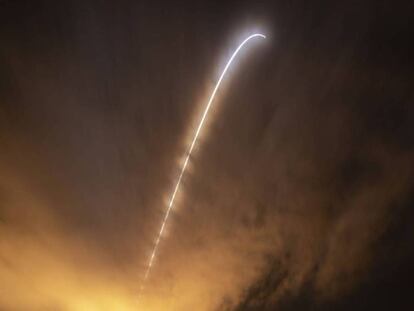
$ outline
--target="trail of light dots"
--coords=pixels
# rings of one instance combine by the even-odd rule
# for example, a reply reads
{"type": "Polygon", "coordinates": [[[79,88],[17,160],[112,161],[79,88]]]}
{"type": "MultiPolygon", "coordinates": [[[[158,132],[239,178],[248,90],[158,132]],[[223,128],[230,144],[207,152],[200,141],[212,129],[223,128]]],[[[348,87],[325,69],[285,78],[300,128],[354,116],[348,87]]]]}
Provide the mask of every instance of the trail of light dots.
{"type": "Polygon", "coordinates": [[[149,261],[144,278],[144,280],[141,285],[140,292],[143,290],[145,281],[147,280],[154,262],[160,242],[162,236],[171,211],[173,207],[175,198],[178,191],[190,157],[193,149],[197,141],[199,135],[202,129],[203,125],[215,96],[222,81],[228,69],[238,53],[248,41],[254,38],[266,38],[265,35],[258,33],[249,36],[242,42],[232,54],[219,78],[209,99],[202,115],[201,119],[194,136],[189,148],[182,168],[180,174],[173,191],[169,201],[168,208],[163,219],[162,224],[158,233],[154,247],[150,257],[149,261]]]}

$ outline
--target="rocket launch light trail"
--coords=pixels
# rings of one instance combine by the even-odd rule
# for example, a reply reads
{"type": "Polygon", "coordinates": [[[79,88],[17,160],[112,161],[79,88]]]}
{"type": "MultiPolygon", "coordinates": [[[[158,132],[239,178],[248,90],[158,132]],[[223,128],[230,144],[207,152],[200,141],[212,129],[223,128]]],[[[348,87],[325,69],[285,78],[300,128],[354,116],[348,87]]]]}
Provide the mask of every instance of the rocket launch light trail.
{"type": "MultiPolygon", "coordinates": [[[[201,119],[191,143],[186,156],[184,163],[177,181],[169,201],[168,208],[163,219],[162,224],[152,251],[146,271],[144,278],[144,282],[146,281],[153,265],[154,261],[159,245],[162,236],[171,211],[172,210],[175,198],[178,191],[192,152],[202,128],[212,103],[223,79],[231,64],[239,52],[248,41],[254,38],[267,38],[262,34],[257,33],[249,36],[241,43],[233,53],[226,65],[217,82],[209,99],[202,115],[201,119]]],[[[142,284],[141,289],[142,291],[144,283],[142,284]]]]}

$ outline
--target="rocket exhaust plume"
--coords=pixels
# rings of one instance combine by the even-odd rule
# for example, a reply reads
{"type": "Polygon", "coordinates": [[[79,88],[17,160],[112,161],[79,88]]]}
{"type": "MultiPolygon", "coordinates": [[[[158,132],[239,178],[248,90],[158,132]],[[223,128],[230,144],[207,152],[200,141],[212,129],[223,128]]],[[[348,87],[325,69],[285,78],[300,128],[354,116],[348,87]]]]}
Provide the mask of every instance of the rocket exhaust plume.
{"type": "Polygon", "coordinates": [[[144,284],[148,278],[155,259],[160,242],[162,236],[171,211],[174,205],[175,198],[178,191],[179,190],[184,173],[185,173],[188,162],[199,135],[203,127],[204,122],[207,116],[216,94],[225,75],[233,61],[239,52],[251,39],[258,38],[266,39],[265,35],[258,33],[249,36],[239,45],[232,55],[228,61],[215,86],[206,105],[198,126],[190,145],[183,165],[181,171],[170,198],[167,210],[165,214],[153,248],[146,270],[143,282],[141,285],[140,292],[144,289],[144,284]]]}

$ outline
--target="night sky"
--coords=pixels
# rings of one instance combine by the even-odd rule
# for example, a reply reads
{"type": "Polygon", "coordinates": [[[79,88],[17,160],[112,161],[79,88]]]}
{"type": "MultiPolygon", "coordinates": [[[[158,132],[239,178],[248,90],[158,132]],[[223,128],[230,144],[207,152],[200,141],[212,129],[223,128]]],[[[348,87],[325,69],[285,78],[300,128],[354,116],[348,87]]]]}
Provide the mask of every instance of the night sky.
{"type": "Polygon", "coordinates": [[[173,311],[414,310],[414,35],[414,1],[98,1],[0,1],[0,311],[136,311],[173,311]],[[191,139],[204,106],[230,54],[247,35],[260,31],[266,34],[268,39],[251,43],[239,56],[221,88],[193,154],[150,276],[138,301],[138,293],[153,244],[191,139]]]}

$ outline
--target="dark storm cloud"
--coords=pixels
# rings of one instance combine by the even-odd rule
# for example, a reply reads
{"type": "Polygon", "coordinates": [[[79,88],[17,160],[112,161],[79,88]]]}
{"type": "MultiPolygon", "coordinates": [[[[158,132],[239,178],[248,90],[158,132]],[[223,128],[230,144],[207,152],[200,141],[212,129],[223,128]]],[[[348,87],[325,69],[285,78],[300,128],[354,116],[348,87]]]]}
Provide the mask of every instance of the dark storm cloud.
{"type": "Polygon", "coordinates": [[[311,3],[280,1],[273,3],[217,3],[179,4],[97,1],[72,3],[2,1],[0,5],[1,30],[0,65],[0,282],[7,285],[0,295],[0,308],[7,310],[74,310],[110,308],[120,310],[136,310],[135,296],[153,238],[163,214],[166,199],[179,170],[179,164],[199,112],[223,62],[244,32],[258,25],[269,35],[265,44],[252,46],[242,57],[224,85],[190,165],[143,302],[147,310],[258,310],[322,308],[361,308],[360,300],[372,301],[378,293],[386,292],[395,265],[410,271],[410,208],[412,204],[413,132],[411,36],[412,4],[389,4],[381,2],[311,3]]]}

